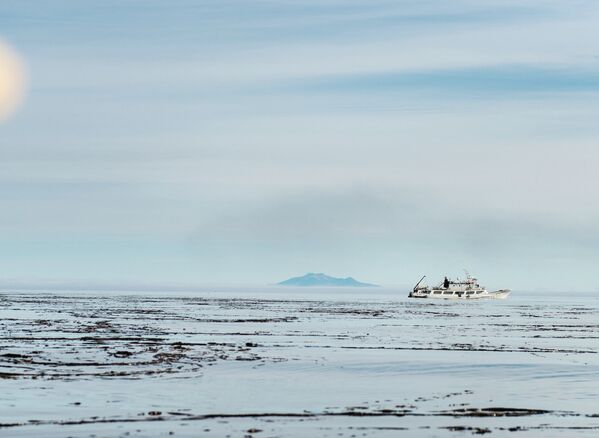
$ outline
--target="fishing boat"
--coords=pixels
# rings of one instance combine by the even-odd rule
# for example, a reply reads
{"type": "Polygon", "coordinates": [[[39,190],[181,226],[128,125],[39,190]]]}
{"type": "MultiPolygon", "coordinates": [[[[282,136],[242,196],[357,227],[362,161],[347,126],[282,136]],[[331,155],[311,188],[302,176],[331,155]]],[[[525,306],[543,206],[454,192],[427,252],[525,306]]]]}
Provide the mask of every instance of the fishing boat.
{"type": "Polygon", "coordinates": [[[466,280],[451,280],[446,277],[439,285],[432,287],[428,286],[422,283],[426,276],[423,276],[410,293],[408,297],[415,298],[450,299],[504,299],[508,297],[511,291],[508,289],[503,289],[495,291],[487,291],[485,287],[480,285],[477,279],[473,277],[466,271],[466,280]]]}

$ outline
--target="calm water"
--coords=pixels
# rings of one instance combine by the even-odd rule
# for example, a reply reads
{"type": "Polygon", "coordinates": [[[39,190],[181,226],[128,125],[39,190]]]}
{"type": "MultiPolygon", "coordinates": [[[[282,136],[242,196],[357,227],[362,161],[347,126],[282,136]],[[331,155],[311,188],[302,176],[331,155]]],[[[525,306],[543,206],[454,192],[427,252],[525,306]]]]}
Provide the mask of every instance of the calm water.
{"type": "Polygon", "coordinates": [[[0,436],[207,436],[398,436],[469,436],[474,433],[531,437],[560,436],[598,436],[599,426],[599,295],[514,292],[509,299],[472,302],[409,300],[404,291],[388,289],[286,289],[272,288],[166,293],[1,292],[0,301],[0,436]]]}

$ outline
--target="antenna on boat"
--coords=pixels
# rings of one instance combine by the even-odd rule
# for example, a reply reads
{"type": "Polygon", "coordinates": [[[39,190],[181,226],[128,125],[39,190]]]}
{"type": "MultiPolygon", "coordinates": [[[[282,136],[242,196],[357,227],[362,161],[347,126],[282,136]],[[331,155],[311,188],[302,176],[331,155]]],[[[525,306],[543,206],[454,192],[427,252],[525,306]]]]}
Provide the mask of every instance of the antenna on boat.
{"type": "Polygon", "coordinates": [[[414,287],[413,290],[416,290],[419,285],[423,280],[426,276],[425,274],[423,277],[422,275],[422,277],[414,287]]]}

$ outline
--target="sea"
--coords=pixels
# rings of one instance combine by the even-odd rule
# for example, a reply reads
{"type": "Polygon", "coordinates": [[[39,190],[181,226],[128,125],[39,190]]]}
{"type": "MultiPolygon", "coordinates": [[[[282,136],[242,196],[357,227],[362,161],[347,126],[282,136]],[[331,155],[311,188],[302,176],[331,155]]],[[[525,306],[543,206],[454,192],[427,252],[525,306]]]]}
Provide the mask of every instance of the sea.
{"type": "Polygon", "coordinates": [[[272,287],[203,288],[186,291],[0,291],[0,437],[212,437],[463,437],[473,435],[539,437],[599,437],[599,293],[534,292],[514,291],[506,300],[411,300],[403,288],[294,288],[272,287]]]}

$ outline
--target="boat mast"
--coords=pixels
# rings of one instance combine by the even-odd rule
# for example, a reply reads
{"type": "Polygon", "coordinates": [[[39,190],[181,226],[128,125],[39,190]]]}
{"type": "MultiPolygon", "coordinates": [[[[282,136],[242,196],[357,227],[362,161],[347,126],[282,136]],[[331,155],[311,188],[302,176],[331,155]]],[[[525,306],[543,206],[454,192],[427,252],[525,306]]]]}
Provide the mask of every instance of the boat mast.
{"type": "Polygon", "coordinates": [[[413,290],[416,291],[416,290],[419,285],[423,280],[426,276],[425,275],[423,276],[422,277],[414,287],[413,290]]]}

